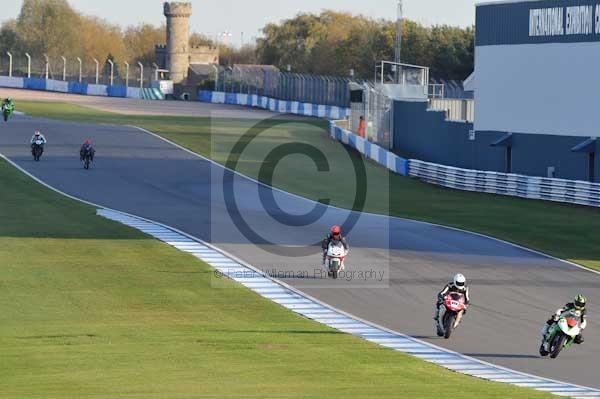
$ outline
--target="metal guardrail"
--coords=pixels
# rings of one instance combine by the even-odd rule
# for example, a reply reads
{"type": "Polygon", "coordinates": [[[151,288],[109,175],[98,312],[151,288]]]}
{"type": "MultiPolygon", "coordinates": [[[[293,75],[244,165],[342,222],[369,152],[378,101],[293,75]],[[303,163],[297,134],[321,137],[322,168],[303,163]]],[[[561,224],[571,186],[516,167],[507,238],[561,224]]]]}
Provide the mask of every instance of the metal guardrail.
{"type": "Polygon", "coordinates": [[[382,166],[398,174],[417,178],[424,182],[458,190],[477,192],[532,199],[589,206],[600,207],[600,184],[590,182],[502,173],[498,172],[473,170],[441,165],[412,159],[406,160],[340,127],[337,122],[331,121],[330,134],[333,139],[351,147],[382,166]]]}
{"type": "Polygon", "coordinates": [[[538,177],[504,173],[463,169],[415,160],[409,160],[409,175],[429,183],[460,190],[487,193],[533,199],[600,207],[600,184],[582,181],[538,177]]]}

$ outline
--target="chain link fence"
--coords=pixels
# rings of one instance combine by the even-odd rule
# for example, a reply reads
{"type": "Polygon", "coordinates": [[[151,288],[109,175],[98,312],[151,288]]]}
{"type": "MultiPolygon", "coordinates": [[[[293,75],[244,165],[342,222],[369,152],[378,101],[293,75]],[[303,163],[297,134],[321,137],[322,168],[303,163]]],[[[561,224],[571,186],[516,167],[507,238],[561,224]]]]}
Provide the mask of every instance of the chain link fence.
{"type": "Polygon", "coordinates": [[[220,70],[215,86],[215,91],[262,95],[283,100],[344,107],[348,107],[350,103],[350,95],[348,85],[354,80],[350,78],[340,77],[282,72],[273,67],[265,66],[254,66],[236,65],[236,66],[220,70]]]}

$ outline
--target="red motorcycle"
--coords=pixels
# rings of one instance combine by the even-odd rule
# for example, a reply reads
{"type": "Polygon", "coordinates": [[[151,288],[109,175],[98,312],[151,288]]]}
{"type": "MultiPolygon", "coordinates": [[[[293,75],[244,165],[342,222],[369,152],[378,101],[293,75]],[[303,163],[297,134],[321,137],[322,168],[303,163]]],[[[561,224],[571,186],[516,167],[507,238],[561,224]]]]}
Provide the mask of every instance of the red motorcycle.
{"type": "Polygon", "coordinates": [[[459,325],[466,311],[465,297],[463,293],[451,292],[444,297],[443,306],[439,307],[438,321],[436,322],[437,334],[440,337],[444,337],[445,339],[449,339],[452,333],[459,325]]]}

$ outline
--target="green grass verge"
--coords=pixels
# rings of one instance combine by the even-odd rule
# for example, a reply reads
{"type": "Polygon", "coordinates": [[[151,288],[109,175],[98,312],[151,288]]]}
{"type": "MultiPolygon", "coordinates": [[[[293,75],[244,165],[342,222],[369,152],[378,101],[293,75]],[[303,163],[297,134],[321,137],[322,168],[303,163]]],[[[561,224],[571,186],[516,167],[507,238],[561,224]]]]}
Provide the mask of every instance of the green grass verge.
{"type": "Polygon", "coordinates": [[[52,398],[343,398],[404,397],[437,398],[459,389],[464,398],[541,398],[550,396],[532,391],[466,377],[335,331],[300,317],[227,280],[215,280],[209,267],[192,256],[177,251],[134,230],[96,216],[93,208],[63,197],[39,185],[0,159],[0,354],[0,399],[52,398]]]}
{"type": "MultiPolygon", "coordinates": [[[[343,147],[327,138],[327,125],[326,121],[287,122],[222,119],[175,117],[130,116],[98,111],[70,104],[31,102],[19,102],[19,109],[30,115],[65,120],[99,123],[131,124],[143,127],[221,163],[227,163],[232,152],[239,161],[237,168],[240,172],[286,190],[316,200],[328,197],[334,205],[355,209],[354,196],[356,189],[352,160],[360,159],[356,153],[348,154],[343,147]],[[279,163],[262,162],[270,151],[280,145],[288,143],[304,143],[315,147],[324,154],[329,161],[330,170],[326,173],[318,171],[313,161],[304,156],[294,155],[286,157],[279,163]],[[249,141],[249,136],[260,134],[241,155],[233,149],[238,140],[249,141]],[[268,179],[271,171],[274,178],[268,179]]],[[[366,179],[362,185],[367,188],[366,202],[358,208],[368,211],[447,225],[485,234],[513,242],[600,270],[600,225],[599,210],[590,208],[446,189],[392,174],[370,162],[366,162],[366,179]]]]}

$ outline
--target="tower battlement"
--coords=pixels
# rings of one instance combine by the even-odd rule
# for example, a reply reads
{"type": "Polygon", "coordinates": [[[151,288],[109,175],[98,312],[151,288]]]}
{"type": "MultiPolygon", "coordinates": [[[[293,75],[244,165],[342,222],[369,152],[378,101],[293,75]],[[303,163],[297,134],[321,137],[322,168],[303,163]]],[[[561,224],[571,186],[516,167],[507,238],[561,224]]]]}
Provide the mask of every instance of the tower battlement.
{"type": "Polygon", "coordinates": [[[192,4],[187,2],[164,2],[164,15],[167,17],[184,17],[189,18],[192,14],[192,4]]]}

